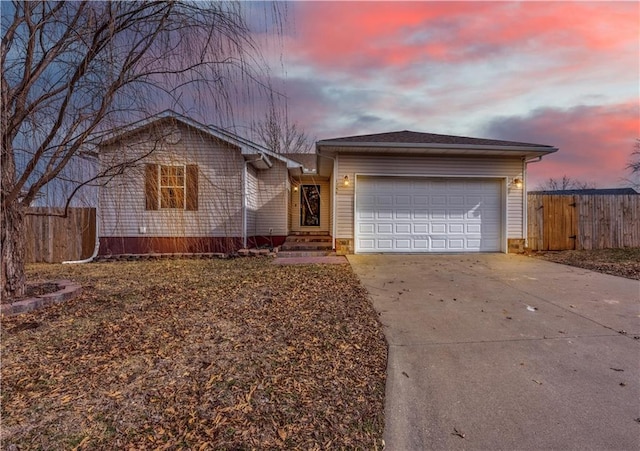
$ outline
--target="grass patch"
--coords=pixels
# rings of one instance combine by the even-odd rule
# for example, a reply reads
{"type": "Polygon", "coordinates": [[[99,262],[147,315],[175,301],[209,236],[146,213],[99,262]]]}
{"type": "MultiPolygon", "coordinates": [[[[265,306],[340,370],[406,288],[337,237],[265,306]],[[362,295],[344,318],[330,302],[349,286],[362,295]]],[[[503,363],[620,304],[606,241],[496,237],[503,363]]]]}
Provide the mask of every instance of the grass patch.
{"type": "Polygon", "coordinates": [[[265,259],[185,260],[110,263],[83,265],[33,265],[28,268],[29,280],[71,279],[84,285],[81,297],[37,312],[2,319],[2,447],[14,444],[21,449],[54,449],[59,447],[84,449],[213,448],[217,449],[336,448],[374,449],[381,448],[386,357],[386,346],[377,316],[359,282],[348,265],[277,266],[265,259]]]}

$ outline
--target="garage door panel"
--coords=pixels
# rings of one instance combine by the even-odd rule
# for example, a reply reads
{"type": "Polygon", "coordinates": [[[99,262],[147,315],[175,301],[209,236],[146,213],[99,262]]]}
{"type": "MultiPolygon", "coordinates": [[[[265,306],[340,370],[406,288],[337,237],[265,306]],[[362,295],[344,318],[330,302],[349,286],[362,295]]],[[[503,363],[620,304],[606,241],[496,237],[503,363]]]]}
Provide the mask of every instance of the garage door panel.
{"type": "Polygon", "coordinates": [[[377,224],[376,230],[377,234],[392,234],[393,232],[393,224],[389,223],[384,223],[380,224],[377,224]]]}
{"type": "Polygon", "coordinates": [[[447,196],[445,195],[435,195],[435,194],[431,196],[430,200],[431,200],[430,204],[434,206],[443,206],[447,205],[447,196]]]}
{"type": "Polygon", "coordinates": [[[394,198],[390,195],[377,195],[375,199],[375,205],[381,207],[388,206],[392,206],[394,198]]]}
{"type": "Polygon", "coordinates": [[[449,243],[448,249],[455,250],[464,250],[465,248],[464,243],[465,245],[465,241],[462,237],[458,239],[452,239],[448,240],[448,245],[449,243]]]}
{"type": "Polygon", "coordinates": [[[407,195],[396,195],[394,201],[395,199],[395,205],[398,206],[407,206],[411,205],[411,196],[407,195]]]}
{"type": "Polygon", "coordinates": [[[392,241],[391,239],[379,239],[378,241],[377,239],[378,248],[381,250],[393,250],[392,241]]]}
{"type": "Polygon", "coordinates": [[[448,203],[446,203],[450,206],[461,206],[465,205],[465,200],[464,196],[460,195],[461,196],[448,196],[448,203]]]}
{"type": "Polygon", "coordinates": [[[469,247],[476,248],[480,248],[481,246],[481,240],[479,239],[467,239],[467,246],[469,247]]]}
{"type": "Polygon", "coordinates": [[[375,196],[371,195],[365,195],[363,194],[358,200],[361,206],[363,207],[367,207],[374,206],[375,204],[375,196]]]}
{"type": "Polygon", "coordinates": [[[395,249],[401,251],[410,251],[411,249],[411,240],[405,239],[399,239],[395,240],[395,249]]]}
{"type": "Polygon", "coordinates": [[[414,195],[412,198],[412,205],[419,207],[425,206],[429,205],[429,197],[425,195],[414,195]]]}
{"type": "Polygon", "coordinates": [[[431,241],[431,248],[435,250],[446,250],[446,240],[441,238],[439,239],[434,237],[431,241]]]}
{"type": "Polygon", "coordinates": [[[395,219],[400,220],[411,220],[412,214],[411,210],[397,210],[395,215],[395,219]]]}
{"type": "Polygon", "coordinates": [[[465,225],[461,223],[457,224],[453,223],[455,224],[449,224],[449,231],[448,229],[449,234],[459,234],[464,235],[465,233],[465,225]]]}
{"type": "Polygon", "coordinates": [[[413,229],[413,233],[417,235],[425,235],[429,233],[429,225],[425,223],[414,223],[413,225],[412,223],[413,229]]]}
{"type": "Polygon", "coordinates": [[[375,232],[375,225],[371,223],[364,223],[360,222],[358,226],[358,231],[360,235],[365,234],[374,234],[375,232]]]}
{"type": "Polygon", "coordinates": [[[411,234],[411,224],[409,223],[400,223],[395,225],[395,233],[398,234],[411,234]]]}
{"type": "Polygon", "coordinates": [[[418,239],[414,240],[414,249],[418,250],[419,251],[428,251],[428,245],[429,241],[427,240],[421,239],[418,239]]]}
{"type": "Polygon", "coordinates": [[[431,226],[431,233],[434,234],[442,234],[446,233],[446,229],[447,225],[446,223],[432,223],[431,226]]]}
{"type": "Polygon", "coordinates": [[[481,228],[481,224],[466,224],[466,234],[470,235],[471,234],[480,234],[482,230],[481,228]]]}
{"type": "Polygon", "coordinates": [[[360,250],[366,251],[367,250],[375,250],[375,240],[371,239],[366,239],[360,238],[358,241],[360,248],[360,250]]]}

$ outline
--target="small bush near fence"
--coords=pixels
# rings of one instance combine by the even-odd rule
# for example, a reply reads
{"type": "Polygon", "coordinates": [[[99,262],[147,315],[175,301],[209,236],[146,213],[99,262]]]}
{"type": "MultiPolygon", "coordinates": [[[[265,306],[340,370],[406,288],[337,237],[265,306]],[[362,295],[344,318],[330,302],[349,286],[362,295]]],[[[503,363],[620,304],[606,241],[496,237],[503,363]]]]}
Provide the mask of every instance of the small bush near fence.
{"type": "Polygon", "coordinates": [[[80,260],[90,257],[94,251],[96,234],[96,208],[70,208],[66,217],[61,217],[64,213],[64,208],[33,207],[28,209],[25,218],[25,228],[26,238],[25,259],[26,263],[40,262],[53,263],[71,260],[80,260]]]}
{"type": "Polygon", "coordinates": [[[528,194],[528,245],[531,250],[580,250],[640,247],[640,195],[554,195],[528,194]]]}

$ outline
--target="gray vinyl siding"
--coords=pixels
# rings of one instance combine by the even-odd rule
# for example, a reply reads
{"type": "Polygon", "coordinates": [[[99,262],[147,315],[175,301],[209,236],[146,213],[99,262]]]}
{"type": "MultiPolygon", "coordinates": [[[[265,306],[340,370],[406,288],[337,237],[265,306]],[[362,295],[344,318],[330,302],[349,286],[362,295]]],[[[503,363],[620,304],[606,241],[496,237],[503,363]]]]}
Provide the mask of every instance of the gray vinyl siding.
{"type": "MultiPolygon", "coordinates": [[[[455,157],[423,156],[355,155],[341,154],[337,157],[336,204],[336,238],[354,239],[354,191],[356,183],[356,174],[365,175],[400,175],[409,176],[506,178],[523,177],[521,159],[515,158],[477,157],[473,158],[455,157]],[[343,186],[344,175],[348,175],[351,182],[349,186],[343,186]]],[[[507,238],[523,238],[523,189],[507,187],[507,238]]]]}
{"type": "Polygon", "coordinates": [[[111,163],[134,157],[142,157],[148,153],[135,167],[114,178],[100,190],[100,235],[108,237],[127,236],[160,236],[165,237],[188,236],[208,236],[213,237],[242,236],[242,173],[245,163],[238,150],[185,127],[181,127],[181,140],[176,144],[160,143],[155,146],[148,133],[139,133],[101,151],[101,162],[104,167],[111,163]],[[198,211],[173,210],[145,210],[144,168],[147,163],[174,165],[198,164],[198,211]],[[140,227],[146,227],[146,232],[141,232],[140,227]]]}
{"type": "Polygon", "coordinates": [[[269,169],[257,171],[257,183],[256,188],[257,208],[255,230],[254,234],[258,236],[270,236],[268,235],[280,236],[287,235],[287,214],[288,208],[287,187],[288,175],[286,164],[280,161],[272,159],[273,166],[269,169]]]}

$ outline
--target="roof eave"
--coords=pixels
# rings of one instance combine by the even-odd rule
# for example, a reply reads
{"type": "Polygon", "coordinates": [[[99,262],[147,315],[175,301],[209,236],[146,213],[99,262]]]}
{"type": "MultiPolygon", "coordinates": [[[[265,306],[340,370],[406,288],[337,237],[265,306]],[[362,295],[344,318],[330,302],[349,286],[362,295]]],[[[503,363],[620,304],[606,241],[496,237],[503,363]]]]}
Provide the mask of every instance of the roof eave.
{"type": "Polygon", "coordinates": [[[172,119],[178,121],[199,131],[236,146],[239,147],[243,156],[248,156],[261,154],[266,158],[265,163],[271,168],[272,162],[267,158],[269,157],[285,162],[288,168],[294,168],[300,166],[297,162],[276,153],[256,143],[212,125],[204,125],[194,120],[179,114],[171,110],[166,110],[162,112],[150,117],[134,123],[128,126],[107,134],[102,137],[101,145],[107,145],[117,141],[127,135],[148,126],[154,122],[164,119],[172,119]]]}
{"type": "Polygon", "coordinates": [[[373,153],[379,153],[387,151],[391,151],[391,153],[411,153],[418,154],[422,153],[439,154],[471,154],[476,153],[484,155],[492,155],[537,156],[549,154],[558,151],[558,148],[550,146],[515,146],[452,144],[412,143],[378,143],[356,142],[326,141],[317,141],[317,147],[318,151],[326,150],[336,152],[373,153]]]}

